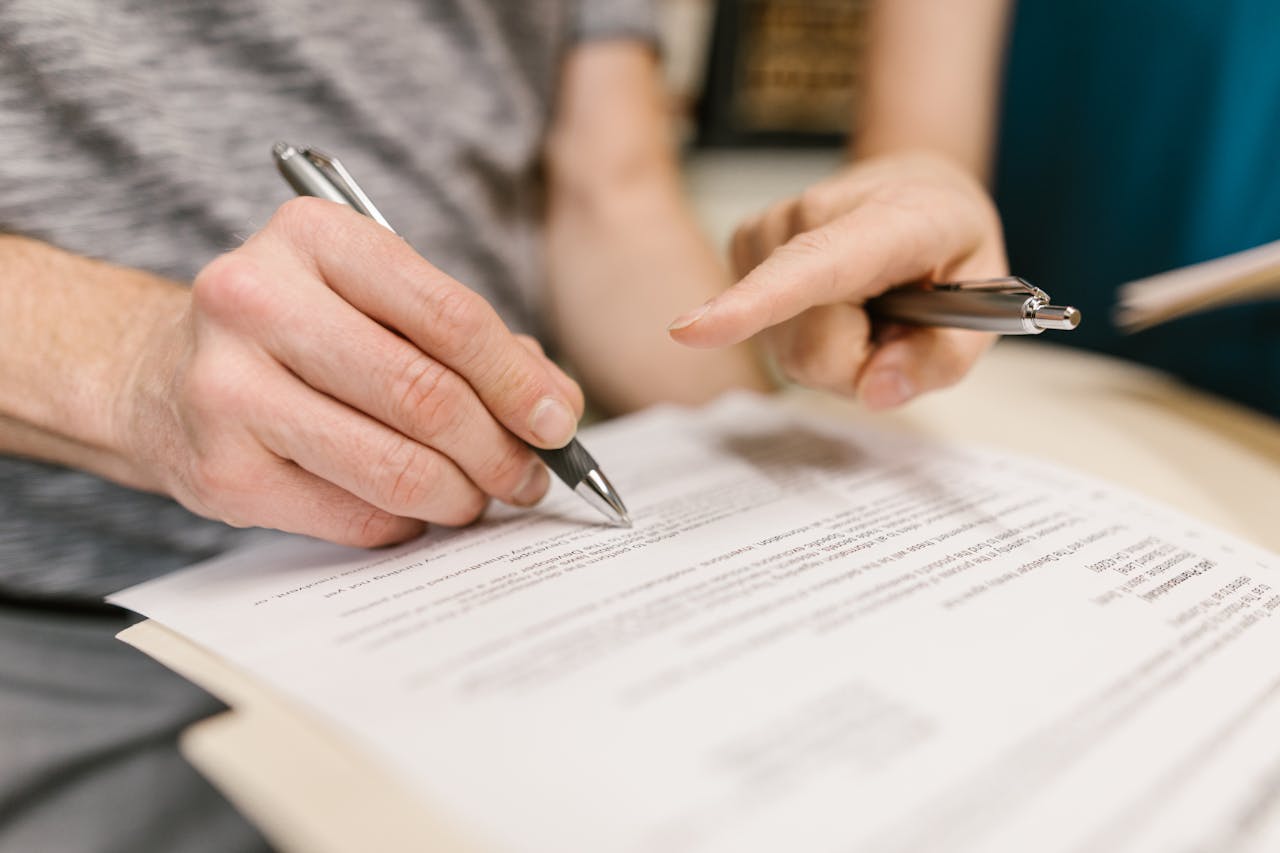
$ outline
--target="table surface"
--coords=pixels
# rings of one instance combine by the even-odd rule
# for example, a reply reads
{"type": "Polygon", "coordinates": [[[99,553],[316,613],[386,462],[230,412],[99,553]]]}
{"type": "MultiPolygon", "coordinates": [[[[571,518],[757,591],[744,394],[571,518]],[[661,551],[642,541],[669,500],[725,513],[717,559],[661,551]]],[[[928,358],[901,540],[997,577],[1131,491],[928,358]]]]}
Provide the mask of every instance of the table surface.
{"type": "MultiPolygon", "coordinates": [[[[1039,340],[1001,343],[961,386],[920,399],[899,412],[877,416],[826,396],[796,390],[788,396],[794,405],[870,425],[953,440],[978,441],[1004,449],[1041,456],[1128,487],[1277,551],[1280,546],[1280,422],[1186,389],[1160,374],[1113,360],[1060,348],[1039,340]]],[[[325,853],[355,849],[471,851],[475,849],[449,822],[401,788],[371,759],[343,748],[344,739],[201,649],[154,623],[143,623],[127,631],[124,638],[225,700],[234,710],[199,723],[183,735],[182,751],[285,850],[325,853]]]]}

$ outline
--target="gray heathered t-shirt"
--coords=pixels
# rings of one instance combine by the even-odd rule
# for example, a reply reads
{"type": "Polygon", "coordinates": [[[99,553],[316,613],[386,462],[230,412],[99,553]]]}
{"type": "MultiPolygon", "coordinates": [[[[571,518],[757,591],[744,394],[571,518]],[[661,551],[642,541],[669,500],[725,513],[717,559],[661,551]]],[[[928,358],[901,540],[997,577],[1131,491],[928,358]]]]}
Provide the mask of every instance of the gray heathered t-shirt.
{"type": "MultiPolygon", "coordinates": [[[[262,225],[290,193],[271,163],[270,148],[279,139],[339,155],[396,228],[428,259],[490,300],[514,329],[539,332],[539,159],[561,61],[576,39],[603,37],[652,37],[649,0],[193,0],[179,4],[149,0],[9,0],[0,6],[0,231],[24,234],[82,253],[189,281],[200,268],[262,225]]],[[[90,598],[219,552],[238,541],[243,532],[198,518],[166,498],[134,492],[79,472],[0,455],[0,594],[48,594],[90,598]]]]}

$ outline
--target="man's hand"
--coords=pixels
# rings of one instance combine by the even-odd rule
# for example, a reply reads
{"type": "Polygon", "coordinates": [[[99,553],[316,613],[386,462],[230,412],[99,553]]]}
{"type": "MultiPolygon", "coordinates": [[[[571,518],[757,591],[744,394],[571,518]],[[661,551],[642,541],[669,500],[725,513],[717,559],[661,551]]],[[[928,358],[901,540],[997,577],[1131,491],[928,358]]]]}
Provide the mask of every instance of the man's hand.
{"type": "Polygon", "coordinates": [[[998,215],[979,182],[943,158],[911,153],[863,161],[739,227],[730,251],[739,282],[722,294],[670,324],[672,339],[695,348],[734,345],[764,330],[767,347],[788,377],[802,384],[860,397],[868,407],[879,409],[898,405],[925,391],[958,382],[994,339],[990,334],[951,329],[872,324],[862,306],[864,302],[896,285],[1003,276],[1007,269],[998,215]]]}
{"type": "Polygon", "coordinates": [[[583,405],[581,391],[528,340],[512,334],[485,301],[429,264],[389,230],[350,210],[326,201],[304,198],[285,203],[264,229],[237,249],[210,263],[141,353],[116,404],[116,438],[135,468],[151,475],[150,487],[163,490],[196,512],[237,525],[267,526],[349,544],[373,546],[410,538],[428,521],[456,525],[476,519],[491,496],[522,506],[537,502],[549,487],[547,470],[516,437],[546,448],[562,446],[573,436],[583,405]]]}

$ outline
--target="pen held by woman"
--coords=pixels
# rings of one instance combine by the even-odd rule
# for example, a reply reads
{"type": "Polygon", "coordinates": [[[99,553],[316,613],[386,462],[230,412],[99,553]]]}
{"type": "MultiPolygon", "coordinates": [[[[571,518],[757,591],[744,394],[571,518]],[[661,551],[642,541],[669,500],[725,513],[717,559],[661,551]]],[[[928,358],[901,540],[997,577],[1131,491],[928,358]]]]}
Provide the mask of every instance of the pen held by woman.
{"type": "Polygon", "coordinates": [[[895,288],[866,302],[866,310],[874,318],[909,324],[968,329],[1008,335],[1039,334],[1048,329],[1068,331],[1077,327],[1081,319],[1080,311],[1070,306],[1053,305],[1045,292],[1018,277],[1004,277],[992,279],[927,285],[912,285],[895,288]]]}

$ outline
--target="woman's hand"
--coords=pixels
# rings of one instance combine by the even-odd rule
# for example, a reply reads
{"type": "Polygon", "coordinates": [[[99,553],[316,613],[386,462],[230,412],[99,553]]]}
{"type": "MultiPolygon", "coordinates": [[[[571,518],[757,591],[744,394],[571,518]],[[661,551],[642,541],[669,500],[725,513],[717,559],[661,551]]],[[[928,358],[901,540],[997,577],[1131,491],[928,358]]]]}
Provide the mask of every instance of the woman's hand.
{"type": "Polygon", "coordinates": [[[942,157],[913,153],[868,159],[745,222],[734,235],[730,257],[741,281],[706,304],[681,316],[668,327],[672,339],[691,347],[729,347],[763,331],[765,345],[787,377],[798,383],[860,398],[871,409],[900,405],[923,392],[957,383],[995,339],[993,335],[965,330],[872,323],[863,307],[866,301],[899,284],[999,277],[1008,274],[998,213],[978,181],[942,157]]]}

